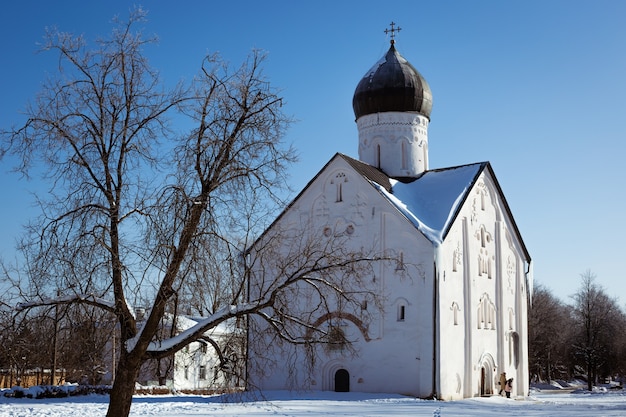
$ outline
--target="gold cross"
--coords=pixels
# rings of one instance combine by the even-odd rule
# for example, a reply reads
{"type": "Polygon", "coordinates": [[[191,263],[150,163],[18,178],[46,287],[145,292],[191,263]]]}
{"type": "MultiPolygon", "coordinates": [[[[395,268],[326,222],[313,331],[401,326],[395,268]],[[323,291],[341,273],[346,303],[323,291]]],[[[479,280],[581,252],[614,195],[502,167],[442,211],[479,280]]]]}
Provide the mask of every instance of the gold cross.
{"type": "Polygon", "coordinates": [[[395,37],[396,33],[401,31],[401,29],[398,25],[397,29],[396,26],[395,22],[391,21],[393,22],[390,23],[391,29],[386,29],[384,30],[385,34],[391,34],[391,44],[394,44],[395,42],[395,37]]]}

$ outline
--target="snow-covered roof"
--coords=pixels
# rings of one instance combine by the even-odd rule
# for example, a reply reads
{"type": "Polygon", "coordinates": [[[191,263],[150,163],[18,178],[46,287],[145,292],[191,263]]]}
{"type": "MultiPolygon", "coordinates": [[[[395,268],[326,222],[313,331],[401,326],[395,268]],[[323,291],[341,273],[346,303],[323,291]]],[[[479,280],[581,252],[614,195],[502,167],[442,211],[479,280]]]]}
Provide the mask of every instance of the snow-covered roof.
{"type": "Polygon", "coordinates": [[[397,180],[389,177],[379,170],[369,165],[342,154],[336,154],[345,160],[368,181],[420,231],[432,242],[437,245],[443,242],[459,211],[480,174],[485,170],[489,172],[502,202],[505,210],[522,247],[526,260],[530,262],[530,256],[524,244],[505,197],[488,161],[447,168],[437,169],[427,171],[415,179],[409,179],[397,180]]]}
{"type": "Polygon", "coordinates": [[[373,176],[371,166],[344,155],[340,154],[347,162],[369,181],[394,206],[419,230],[433,243],[440,244],[444,239],[462,204],[479,175],[488,164],[484,162],[448,168],[427,171],[415,179],[396,180],[388,177],[378,169],[373,176]]]}
{"type": "MultiPolygon", "coordinates": [[[[224,321],[220,323],[216,326],[207,331],[205,334],[211,336],[219,336],[232,334],[236,332],[236,319],[232,318],[224,321]]],[[[195,326],[203,322],[208,319],[206,317],[202,317],[181,315],[177,317],[178,329],[182,331],[190,329],[195,326]]]]}
{"type": "Polygon", "coordinates": [[[405,182],[391,180],[392,186],[391,194],[382,187],[378,187],[383,195],[399,210],[431,241],[438,244],[442,242],[457,213],[479,174],[484,167],[486,163],[477,163],[445,169],[428,171],[413,181],[405,182]]]}

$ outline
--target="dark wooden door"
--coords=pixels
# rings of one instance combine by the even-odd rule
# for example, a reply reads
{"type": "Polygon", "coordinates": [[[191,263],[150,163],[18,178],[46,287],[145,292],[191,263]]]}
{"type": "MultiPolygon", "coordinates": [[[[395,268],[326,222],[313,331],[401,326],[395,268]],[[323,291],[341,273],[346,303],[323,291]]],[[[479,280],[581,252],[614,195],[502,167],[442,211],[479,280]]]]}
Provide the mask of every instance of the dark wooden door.
{"type": "Polygon", "coordinates": [[[348,371],[344,369],[339,369],[341,370],[336,371],[334,379],[335,379],[335,392],[350,392],[350,386],[349,375],[348,371]]]}

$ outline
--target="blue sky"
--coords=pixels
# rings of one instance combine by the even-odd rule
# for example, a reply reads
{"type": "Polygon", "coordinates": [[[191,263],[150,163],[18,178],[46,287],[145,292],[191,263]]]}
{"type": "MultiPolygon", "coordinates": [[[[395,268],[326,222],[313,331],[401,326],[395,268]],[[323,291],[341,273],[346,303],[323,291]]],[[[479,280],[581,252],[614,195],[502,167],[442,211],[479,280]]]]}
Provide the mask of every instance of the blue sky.
{"type": "MultiPolygon", "coordinates": [[[[619,0],[433,1],[397,0],[393,2],[355,1],[184,1],[146,0],[143,4],[118,0],[100,1],[23,0],[6,3],[0,16],[0,39],[2,62],[0,66],[0,128],[22,121],[19,111],[33,98],[47,73],[55,73],[56,56],[35,53],[47,25],[86,36],[109,35],[113,15],[125,17],[134,3],[150,11],[144,32],[158,34],[160,43],[145,50],[153,65],[160,70],[166,84],[194,76],[205,53],[216,52],[238,65],[252,48],[262,48],[270,54],[265,71],[271,82],[282,90],[287,102],[286,111],[298,120],[287,134],[300,154],[300,161],[290,169],[291,183],[299,191],[337,151],[357,158],[357,132],[350,101],[359,80],[390,46],[384,30],[392,20],[402,28],[396,39],[397,50],[423,74],[431,86],[434,104],[429,131],[430,168],[445,167],[490,160],[534,261],[535,279],[565,301],[579,288],[580,274],[590,269],[607,292],[626,304],[626,282],[620,258],[626,255],[626,196],[624,159],[626,145],[626,2],[619,0]]],[[[10,259],[22,226],[35,214],[33,192],[45,197],[46,185],[36,180],[28,182],[9,172],[11,160],[0,163],[3,204],[0,208],[0,256],[10,259]]]]}

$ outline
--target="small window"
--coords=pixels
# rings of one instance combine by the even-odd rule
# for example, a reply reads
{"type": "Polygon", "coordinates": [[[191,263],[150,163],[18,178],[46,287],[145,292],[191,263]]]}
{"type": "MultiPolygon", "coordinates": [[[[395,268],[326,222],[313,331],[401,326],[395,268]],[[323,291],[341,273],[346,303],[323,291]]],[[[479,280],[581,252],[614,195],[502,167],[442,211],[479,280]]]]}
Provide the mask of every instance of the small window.
{"type": "Polygon", "coordinates": [[[199,379],[201,380],[205,380],[206,378],[206,367],[204,366],[200,366],[199,369],[199,379]]]}
{"type": "Polygon", "coordinates": [[[186,366],[184,368],[184,376],[185,380],[188,380],[189,378],[189,368],[190,367],[186,366]]]}
{"type": "Polygon", "coordinates": [[[201,353],[206,354],[207,352],[207,344],[205,343],[200,343],[200,349],[201,353]]]}
{"type": "Polygon", "coordinates": [[[458,325],[458,314],[460,309],[458,304],[457,302],[453,302],[451,308],[451,309],[453,313],[453,323],[454,325],[458,325]]]}
{"type": "Polygon", "coordinates": [[[402,140],[401,145],[401,165],[403,170],[409,169],[408,168],[408,163],[407,161],[408,159],[405,140],[402,140]]]}
{"type": "Polygon", "coordinates": [[[514,363],[513,364],[516,369],[518,368],[519,364],[519,351],[520,347],[519,342],[519,336],[517,332],[512,333],[512,340],[513,348],[512,346],[513,352],[513,359],[514,363]]]}
{"type": "Polygon", "coordinates": [[[405,319],[405,312],[406,306],[404,305],[400,305],[398,309],[398,321],[404,321],[405,319]]]}
{"type": "Polygon", "coordinates": [[[345,174],[346,173],[340,172],[331,180],[331,184],[334,184],[336,187],[336,202],[342,202],[343,200],[343,183],[349,182],[348,181],[348,180],[345,174]]]}
{"type": "Polygon", "coordinates": [[[405,266],[404,261],[403,252],[400,252],[398,257],[396,260],[396,271],[403,271],[405,270],[405,266]]]}
{"type": "Polygon", "coordinates": [[[457,248],[453,253],[452,266],[452,270],[453,272],[457,272],[457,263],[460,256],[459,255],[459,251],[457,248]]]}

